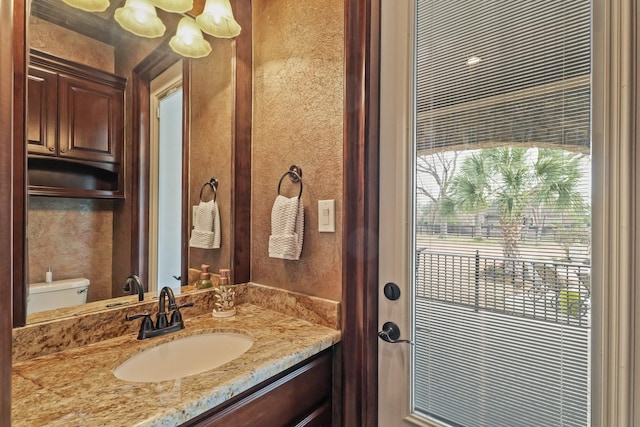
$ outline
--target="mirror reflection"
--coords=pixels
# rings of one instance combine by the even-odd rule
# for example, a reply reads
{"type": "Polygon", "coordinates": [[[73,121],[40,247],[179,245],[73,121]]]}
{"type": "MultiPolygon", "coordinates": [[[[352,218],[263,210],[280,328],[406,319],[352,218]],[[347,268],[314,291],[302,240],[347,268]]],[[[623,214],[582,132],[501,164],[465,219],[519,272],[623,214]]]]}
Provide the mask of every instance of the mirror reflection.
{"type": "MultiPolygon", "coordinates": [[[[104,12],[88,13],[69,6],[58,0],[32,0],[28,31],[30,50],[28,110],[28,284],[60,281],[67,294],[60,294],[61,304],[83,305],[55,312],[64,315],[104,308],[108,305],[138,301],[138,295],[124,297],[123,284],[132,273],[141,276],[148,297],[164,285],[188,290],[187,268],[208,264],[215,271],[230,266],[231,255],[229,242],[234,82],[232,78],[234,41],[204,35],[211,48],[211,54],[198,59],[185,59],[169,49],[168,43],[183,15],[157,10],[158,16],[167,28],[164,36],[153,39],[137,37],[123,30],[113,19],[114,11],[126,2],[114,1],[104,12]],[[218,182],[216,200],[219,210],[219,249],[189,248],[189,239],[202,186],[214,176],[218,182]],[[163,118],[158,121],[157,108],[163,118]]],[[[28,316],[28,323],[52,317],[44,311],[28,316]]]]}

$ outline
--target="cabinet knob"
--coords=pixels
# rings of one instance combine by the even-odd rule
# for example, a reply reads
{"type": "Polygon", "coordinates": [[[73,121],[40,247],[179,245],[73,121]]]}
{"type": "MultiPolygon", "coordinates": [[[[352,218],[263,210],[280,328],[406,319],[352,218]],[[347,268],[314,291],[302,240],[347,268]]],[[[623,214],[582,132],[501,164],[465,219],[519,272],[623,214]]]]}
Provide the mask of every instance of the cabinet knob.
{"type": "Polygon", "coordinates": [[[55,150],[55,147],[51,146],[50,147],[49,145],[48,150],[52,152],[55,150]]]}
{"type": "Polygon", "coordinates": [[[65,148],[61,148],[60,151],[62,153],[64,153],[68,150],[65,148]]]}

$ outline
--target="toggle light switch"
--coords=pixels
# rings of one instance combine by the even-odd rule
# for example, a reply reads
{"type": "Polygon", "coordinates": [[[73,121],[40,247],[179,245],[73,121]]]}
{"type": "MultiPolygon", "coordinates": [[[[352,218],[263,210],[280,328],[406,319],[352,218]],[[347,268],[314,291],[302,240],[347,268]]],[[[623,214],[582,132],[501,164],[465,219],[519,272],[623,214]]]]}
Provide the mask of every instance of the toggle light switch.
{"type": "Polygon", "coordinates": [[[318,200],[318,226],[319,232],[335,232],[335,200],[318,200]]]}

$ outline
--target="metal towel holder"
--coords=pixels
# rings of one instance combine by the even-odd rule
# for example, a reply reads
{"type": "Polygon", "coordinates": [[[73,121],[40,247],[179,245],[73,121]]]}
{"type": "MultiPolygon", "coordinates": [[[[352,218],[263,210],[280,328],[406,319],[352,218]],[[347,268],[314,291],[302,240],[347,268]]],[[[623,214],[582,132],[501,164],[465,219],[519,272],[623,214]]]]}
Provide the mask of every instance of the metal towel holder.
{"type": "Polygon", "coordinates": [[[210,187],[214,194],[213,202],[214,201],[215,202],[217,198],[217,195],[218,181],[215,177],[211,177],[209,181],[204,184],[201,188],[199,198],[200,202],[202,202],[203,193],[204,189],[208,186],[210,187]]]}
{"type": "Polygon", "coordinates": [[[302,170],[299,166],[295,165],[290,166],[289,170],[283,174],[279,181],[277,194],[280,195],[280,191],[282,182],[286,176],[290,176],[289,177],[292,183],[297,183],[300,185],[300,189],[298,197],[300,200],[302,193],[303,189],[302,176],[302,170]]]}

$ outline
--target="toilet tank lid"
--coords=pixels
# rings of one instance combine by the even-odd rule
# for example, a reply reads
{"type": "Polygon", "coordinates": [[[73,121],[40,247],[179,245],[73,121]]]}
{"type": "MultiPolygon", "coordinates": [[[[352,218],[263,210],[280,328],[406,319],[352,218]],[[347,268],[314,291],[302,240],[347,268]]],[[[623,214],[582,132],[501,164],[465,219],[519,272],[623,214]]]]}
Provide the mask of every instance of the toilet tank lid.
{"type": "Polygon", "coordinates": [[[89,279],[83,278],[74,278],[70,279],[56,280],[49,283],[44,282],[34,283],[29,286],[29,293],[39,293],[50,292],[65,289],[88,287],[90,283],[89,279]]]}

